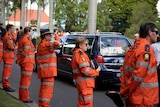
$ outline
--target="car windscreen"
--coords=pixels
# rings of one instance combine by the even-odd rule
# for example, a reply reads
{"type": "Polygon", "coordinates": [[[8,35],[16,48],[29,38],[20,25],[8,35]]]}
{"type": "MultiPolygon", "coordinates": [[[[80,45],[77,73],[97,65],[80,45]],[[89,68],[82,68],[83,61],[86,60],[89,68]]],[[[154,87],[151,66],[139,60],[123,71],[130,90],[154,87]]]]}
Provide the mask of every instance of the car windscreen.
{"type": "Polygon", "coordinates": [[[115,54],[123,54],[128,50],[131,45],[129,41],[128,40],[128,39],[120,37],[101,37],[100,42],[100,51],[102,55],[115,54]]]}

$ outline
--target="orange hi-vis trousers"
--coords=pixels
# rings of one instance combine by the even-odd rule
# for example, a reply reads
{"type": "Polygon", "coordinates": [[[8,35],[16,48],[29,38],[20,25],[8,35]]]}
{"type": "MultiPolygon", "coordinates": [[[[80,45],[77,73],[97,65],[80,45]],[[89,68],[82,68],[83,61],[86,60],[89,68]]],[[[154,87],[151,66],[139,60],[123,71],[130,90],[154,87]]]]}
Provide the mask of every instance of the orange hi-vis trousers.
{"type": "Polygon", "coordinates": [[[2,76],[2,84],[3,88],[9,88],[10,86],[9,78],[10,78],[12,72],[12,68],[14,59],[4,59],[4,66],[2,76]]]}
{"type": "Polygon", "coordinates": [[[41,107],[50,107],[50,100],[52,99],[54,86],[54,77],[49,77],[41,79],[41,84],[39,93],[39,97],[38,106],[41,107]]]}
{"type": "Polygon", "coordinates": [[[93,107],[93,88],[86,88],[83,90],[78,89],[78,94],[79,94],[78,98],[78,102],[77,107],[93,107]]]}
{"type": "Polygon", "coordinates": [[[29,90],[28,89],[30,85],[31,81],[32,74],[33,70],[33,63],[22,63],[24,64],[20,65],[21,69],[21,76],[19,90],[19,99],[22,101],[28,101],[30,99],[29,94],[29,90]]]}

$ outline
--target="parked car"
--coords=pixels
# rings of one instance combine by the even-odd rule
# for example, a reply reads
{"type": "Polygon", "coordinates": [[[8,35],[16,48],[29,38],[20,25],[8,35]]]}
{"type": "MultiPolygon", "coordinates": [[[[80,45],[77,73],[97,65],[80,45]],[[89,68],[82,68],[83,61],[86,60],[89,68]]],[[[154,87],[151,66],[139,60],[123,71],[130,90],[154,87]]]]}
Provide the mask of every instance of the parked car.
{"type": "Polygon", "coordinates": [[[65,43],[64,42],[60,49],[60,53],[57,54],[58,75],[60,75],[72,79],[72,72],[71,61],[73,53],[73,51],[72,51],[75,46],[75,42],[76,38],[80,36],[85,37],[89,40],[89,44],[88,48],[87,53],[90,59],[92,59],[96,60],[101,67],[100,75],[97,77],[96,78],[96,83],[100,84],[103,83],[107,83],[114,84],[119,83],[120,72],[120,68],[122,65],[124,61],[125,54],[126,52],[132,44],[132,43],[128,38],[123,35],[119,33],[110,32],[106,32],[106,33],[95,34],[79,33],[75,33],[69,34],[65,43]]]}

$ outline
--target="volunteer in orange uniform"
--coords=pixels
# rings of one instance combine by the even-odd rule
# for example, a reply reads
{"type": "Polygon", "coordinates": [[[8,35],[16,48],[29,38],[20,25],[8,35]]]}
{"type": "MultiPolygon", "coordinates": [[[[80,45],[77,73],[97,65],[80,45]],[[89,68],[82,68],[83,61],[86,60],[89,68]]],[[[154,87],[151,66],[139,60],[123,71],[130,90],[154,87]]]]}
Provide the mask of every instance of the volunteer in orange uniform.
{"type": "Polygon", "coordinates": [[[95,86],[95,76],[99,76],[100,67],[99,66],[96,70],[91,68],[90,65],[91,62],[89,58],[85,52],[86,51],[87,51],[88,40],[86,38],[82,37],[78,37],[75,42],[76,43],[76,47],[75,47],[72,59],[72,63],[73,77],[75,83],[78,91],[78,102],[77,107],[92,107],[93,105],[93,89],[95,86]]]}
{"type": "Polygon", "coordinates": [[[30,103],[34,102],[30,99],[29,95],[29,91],[28,89],[30,85],[33,69],[34,63],[34,50],[35,52],[34,46],[31,40],[32,31],[31,27],[25,27],[24,30],[24,34],[18,43],[17,56],[17,63],[20,65],[21,69],[21,76],[19,90],[19,99],[24,102],[26,103],[30,103]]]}
{"type": "Polygon", "coordinates": [[[39,94],[39,99],[38,103],[39,107],[50,107],[50,101],[52,97],[53,93],[54,85],[54,77],[57,76],[57,63],[55,49],[56,49],[60,46],[59,45],[60,40],[58,35],[55,35],[53,41],[51,41],[51,36],[52,38],[51,32],[48,30],[44,30],[42,31],[41,32],[41,39],[42,39],[39,45],[38,46],[37,50],[36,59],[38,74],[38,78],[41,79],[41,84],[39,94]]]}
{"type": "Polygon", "coordinates": [[[4,67],[2,75],[2,82],[3,88],[5,91],[14,92],[15,90],[10,87],[10,83],[8,79],[9,79],[12,71],[12,67],[14,62],[14,52],[17,48],[17,45],[15,45],[16,36],[14,34],[14,26],[12,24],[8,24],[6,27],[7,32],[6,33],[3,39],[3,55],[4,67]]]}
{"type": "Polygon", "coordinates": [[[158,85],[157,68],[157,64],[156,57],[154,53],[153,49],[151,46],[151,44],[157,41],[158,31],[157,27],[152,23],[146,23],[140,26],[140,35],[139,39],[137,39],[135,43],[130,49],[127,53],[125,59],[124,63],[121,69],[123,75],[120,76],[121,85],[120,92],[122,96],[126,101],[127,105],[126,107],[153,107],[153,105],[158,103],[159,99],[158,94],[158,85]]]}

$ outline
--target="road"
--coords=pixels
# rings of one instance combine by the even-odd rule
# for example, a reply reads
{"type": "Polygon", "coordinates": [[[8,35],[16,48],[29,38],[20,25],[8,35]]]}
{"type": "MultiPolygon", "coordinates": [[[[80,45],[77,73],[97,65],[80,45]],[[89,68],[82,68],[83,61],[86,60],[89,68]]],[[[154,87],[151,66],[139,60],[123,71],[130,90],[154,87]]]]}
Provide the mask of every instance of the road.
{"type": "MultiPolygon", "coordinates": [[[[55,80],[55,84],[54,93],[53,97],[51,101],[51,107],[76,107],[77,101],[77,92],[75,86],[71,83],[73,82],[66,80],[68,79],[60,78],[56,78],[55,80]]],[[[94,93],[94,107],[116,107],[112,100],[105,95],[105,89],[100,89],[102,90],[95,90],[94,93]]],[[[29,87],[30,93],[30,98],[37,102],[38,100],[38,95],[40,83],[40,81],[37,77],[37,73],[35,72],[33,72],[31,84],[30,89],[29,87]]],[[[12,74],[10,79],[11,85],[11,87],[15,88],[18,93],[19,82],[20,78],[20,69],[18,65],[16,64],[14,64],[12,74]]],[[[1,63],[0,66],[0,80],[1,78],[3,67],[3,63],[1,63]]]]}

